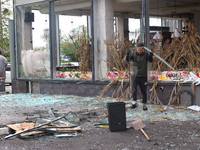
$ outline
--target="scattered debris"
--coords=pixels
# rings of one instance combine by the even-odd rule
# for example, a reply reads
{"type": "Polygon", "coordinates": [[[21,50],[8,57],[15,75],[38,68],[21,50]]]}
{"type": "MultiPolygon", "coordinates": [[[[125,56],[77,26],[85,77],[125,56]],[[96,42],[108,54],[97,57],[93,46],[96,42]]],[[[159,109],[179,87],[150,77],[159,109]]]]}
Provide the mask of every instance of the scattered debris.
{"type": "Polygon", "coordinates": [[[196,111],[200,111],[200,107],[196,105],[193,105],[186,108],[196,111]]]}
{"type": "MultiPolygon", "coordinates": [[[[79,127],[68,122],[66,121],[65,123],[64,121],[60,122],[59,121],[67,116],[70,112],[68,114],[64,115],[53,120],[38,119],[37,123],[20,123],[9,125],[6,126],[9,127],[15,131],[16,131],[16,133],[6,136],[5,139],[7,139],[17,135],[25,136],[36,135],[45,133],[49,131],[54,132],[56,132],[56,136],[58,137],[63,136],[61,137],[65,136],[62,134],[66,134],[66,132],[73,131],[81,131],[81,127],[79,127]],[[58,133],[60,133],[61,131],[61,135],[59,136],[58,133]]],[[[67,137],[69,134],[68,132],[67,137]]],[[[73,134],[74,136],[74,133],[73,134]]]]}
{"type": "Polygon", "coordinates": [[[95,124],[94,126],[98,128],[109,128],[109,124],[95,124]]]}
{"type": "Polygon", "coordinates": [[[44,131],[31,131],[27,133],[23,133],[24,130],[29,130],[33,128],[34,128],[34,123],[31,122],[27,123],[22,123],[10,124],[6,126],[9,127],[11,130],[12,132],[12,130],[16,133],[23,132],[19,135],[23,136],[27,136],[31,135],[36,136],[36,135],[44,133],[44,131]]]}
{"type": "MultiPolygon", "coordinates": [[[[6,128],[12,129],[13,132],[8,135],[5,139],[15,136],[22,138],[26,138],[37,137],[45,135],[52,135],[55,137],[69,137],[80,136],[80,131],[82,131],[81,125],[85,123],[90,126],[94,124],[98,128],[105,128],[106,131],[109,127],[108,124],[107,109],[106,104],[112,102],[117,102],[117,99],[107,98],[87,97],[83,97],[64,95],[56,95],[52,96],[48,95],[28,94],[12,94],[8,95],[0,95],[1,102],[0,105],[4,109],[9,107],[21,110],[20,114],[24,117],[25,121],[19,121],[23,123],[8,124],[6,128]],[[44,99],[46,99],[45,109],[39,111],[38,109],[44,106],[44,99]],[[29,108],[33,108],[33,107],[37,109],[29,112],[29,108]],[[31,100],[38,102],[34,104],[27,102],[32,101],[31,100]],[[53,104],[54,102],[54,106],[52,109],[52,105],[49,106],[49,101],[53,104]],[[25,113],[23,108],[28,108],[25,113]],[[62,105],[63,107],[59,107],[62,105]]],[[[141,104],[135,109],[130,109],[126,106],[126,121],[131,122],[140,118],[146,121],[151,122],[155,122],[159,121],[163,122],[186,121],[191,120],[196,121],[200,116],[200,111],[194,111],[186,107],[180,106],[164,106],[158,105],[148,104],[148,112],[143,111],[141,104]]],[[[124,101],[128,107],[131,103],[130,101],[124,101]]],[[[5,112],[3,111],[1,115],[4,115],[5,112]]]]}

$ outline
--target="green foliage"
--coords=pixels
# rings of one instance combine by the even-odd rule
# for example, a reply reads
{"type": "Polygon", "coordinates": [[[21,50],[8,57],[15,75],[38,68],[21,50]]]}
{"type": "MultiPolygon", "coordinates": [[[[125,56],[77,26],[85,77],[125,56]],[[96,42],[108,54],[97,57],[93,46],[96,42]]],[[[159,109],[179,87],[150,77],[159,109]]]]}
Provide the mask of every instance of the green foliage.
{"type": "Polygon", "coordinates": [[[6,57],[7,61],[10,62],[10,57],[6,57]]]}
{"type": "Polygon", "coordinates": [[[81,41],[83,36],[85,36],[86,41],[88,38],[86,34],[82,32],[86,32],[88,28],[80,26],[77,28],[72,30],[69,36],[70,37],[63,36],[61,39],[60,50],[61,48],[61,55],[64,55],[70,57],[70,60],[68,61],[77,62],[78,62],[79,58],[80,57],[78,53],[76,53],[77,49],[79,49],[79,48],[82,43],[82,41],[81,41]],[[82,29],[83,27],[84,29],[84,30],[82,29]]]}
{"type": "Polygon", "coordinates": [[[8,25],[8,21],[12,19],[12,7],[10,5],[10,0],[2,0],[1,3],[1,7],[0,14],[1,12],[0,25],[0,47],[4,52],[5,53],[9,53],[9,34],[8,25]]]}
{"type": "Polygon", "coordinates": [[[61,54],[66,56],[70,57],[70,61],[75,62],[77,62],[78,59],[76,57],[73,51],[75,50],[75,47],[73,43],[71,41],[70,43],[67,37],[62,37],[61,44],[60,43],[61,54]]]}

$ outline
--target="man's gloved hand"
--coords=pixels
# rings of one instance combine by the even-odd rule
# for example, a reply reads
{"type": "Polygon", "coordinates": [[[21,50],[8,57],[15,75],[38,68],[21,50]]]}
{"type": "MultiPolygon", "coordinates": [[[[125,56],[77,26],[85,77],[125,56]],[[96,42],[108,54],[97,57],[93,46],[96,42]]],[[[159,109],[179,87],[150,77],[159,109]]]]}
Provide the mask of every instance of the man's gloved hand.
{"type": "Polygon", "coordinates": [[[130,50],[128,50],[130,49],[126,50],[126,54],[130,54],[130,50]]]}
{"type": "Polygon", "coordinates": [[[149,54],[149,56],[153,56],[154,55],[151,51],[149,54]]]}

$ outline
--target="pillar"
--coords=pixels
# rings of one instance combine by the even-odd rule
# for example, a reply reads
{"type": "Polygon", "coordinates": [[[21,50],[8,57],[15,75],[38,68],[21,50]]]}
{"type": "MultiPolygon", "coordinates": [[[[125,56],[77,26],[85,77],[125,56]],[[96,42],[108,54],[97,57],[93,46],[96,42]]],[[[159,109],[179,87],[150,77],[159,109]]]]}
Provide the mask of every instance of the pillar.
{"type": "Polygon", "coordinates": [[[105,45],[104,40],[108,40],[113,41],[114,27],[114,15],[113,0],[94,0],[93,6],[94,8],[94,51],[95,55],[94,57],[95,61],[94,63],[96,67],[95,72],[95,80],[103,79],[107,78],[107,72],[111,70],[111,66],[108,65],[106,61],[107,59],[110,63],[111,61],[111,54],[110,54],[107,46],[105,45]]]}
{"type": "Polygon", "coordinates": [[[23,42],[23,47],[21,47],[25,50],[28,50],[33,49],[32,33],[32,22],[30,21],[25,21],[25,15],[26,13],[30,13],[31,12],[31,8],[30,7],[26,7],[22,12],[21,17],[22,15],[22,20],[21,24],[22,28],[22,37],[23,35],[22,40],[23,40],[22,44],[23,42]]]}
{"type": "Polygon", "coordinates": [[[117,33],[120,37],[124,37],[124,21],[122,17],[117,17],[116,19],[117,33]]]}
{"type": "Polygon", "coordinates": [[[129,39],[129,25],[128,18],[124,18],[123,20],[124,32],[124,36],[128,41],[129,39]]]}

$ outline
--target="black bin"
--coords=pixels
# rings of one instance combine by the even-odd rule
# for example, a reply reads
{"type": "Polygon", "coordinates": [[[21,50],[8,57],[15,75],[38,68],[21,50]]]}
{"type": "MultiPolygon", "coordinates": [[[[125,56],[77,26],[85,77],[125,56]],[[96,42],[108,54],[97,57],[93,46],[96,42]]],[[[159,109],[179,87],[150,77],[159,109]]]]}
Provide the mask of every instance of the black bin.
{"type": "Polygon", "coordinates": [[[123,102],[114,102],[112,103],[107,103],[108,115],[109,130],[112,132],[119,131],[125,131],[126,129],[126,118],[125,103],[123,102]]]}

